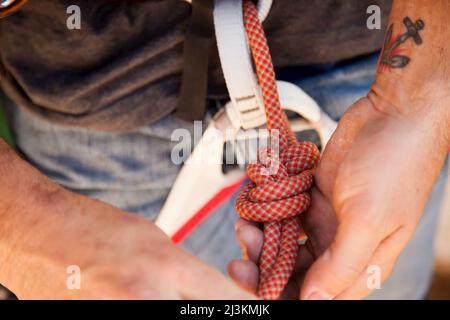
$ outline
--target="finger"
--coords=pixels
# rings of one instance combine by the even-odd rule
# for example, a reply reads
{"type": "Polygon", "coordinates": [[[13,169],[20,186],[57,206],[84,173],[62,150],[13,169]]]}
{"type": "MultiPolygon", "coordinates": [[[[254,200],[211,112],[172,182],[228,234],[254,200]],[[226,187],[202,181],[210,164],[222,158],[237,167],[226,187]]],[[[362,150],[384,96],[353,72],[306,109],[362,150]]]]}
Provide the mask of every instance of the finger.
{"type": "Polygon", "coordinates": [[[369,295],[374,289],[380,289],[381,283],[387,279],[391,273],[400,254],[408,242],[412,234],[412,231],[410,232],[404,228],[400,228],[395,232],[384,240],[381,243],[374,253],[372,258],[368,265],[359,276],[355,283],[348,287],[345,291],[338,295],[337,299],[343,300],[356,299],[361,299],[369,295]]]}
{"type": "Polygon", "coordinates": [[[256,227],[261,227],[261,223],[250,221],[243,219],[244,218],[240,218],[236,221],[235,225],[235,228],[236,230],[239,229],[240,226],[245,225],[252,225],[256,227]]]}
{"type": "Polygon", "coordinates": [[[318,188],[313,188],[311,191],[312,200],[310,208],[300,216],[303,229],[309,237],[305,245],[299,247],[299,251],[296,262],[295,271],[298,285],[301,287],[305,273],[311,266],[314,261],[329,247],[333,240],[336,232],[336,217],[334,213],[334,210],[329,202],[323,195],[318,188]]]}
{"type": "Polygon", "coordinates": [[[315,259],[313,253],[312,255],[312,250],[310,247],[311,239],[308,239],[305,245],[300,246],[299,249],[296,262],[294,266],[294,272],[295,274],[300,273],[305,273],[311,266],[315,259]]]}
{"type": "Polygon", "coordinates": [[[312,199],[310,208],[300,216],[303,228],[308,236],[309,240],[307,244],[308,248],[315,258],[319,257],[331,244],[335,236],[337,225],[336,216],[333,208],[330,202],[326,199],[321,191],[317,188],[313,188],[311,191],[311,195],[312,199]]]}
{"type": "Polygon", "coordinates": [[[171,282],[173,287],[179,288],[181,299],[210,300],[231,300],[236,299],[240,300],[255,299],[254,295],[240,287],[230,279],[226,277],[217,270],[205,264],[198,259],[184,252],[180,255],[171,264],[171,270],[165,270],[172,275],[171,282]]]}
{"type": "Polygon", "coordinates": [[[252,224],[242,223],[236,231],[237,238],[241,246],[243,254],[244,259],[247,259],[257,264],[258,264],[260,255],[262,250],[264,238],[263,231],[254,225],[252,224]]]}
{"type": "Polygon", "coordinates": [[[363,222],[354,217],[353,218],[347,217],[345,223],[341,223],[338,227],[335,239],[331,246],[325,251],[311,267],[307,273],[301,291],[301,298],[305,299],[322,300],[334,298],[354,282],[368,263],[380,241],[377,237],[366,230],[370,230],[363,222]]]}
{"type": "Polygon", "coordinates": [[[259,278],[259,270],[256,264],[253,262],[245,260],[234,260],[229,263],[228,268],[228,272],[231,278],[241,287],[250,292],[255,294],[257,293],[259,278]]]}
{"type": "Polygon", "coordinates": [[[205,270],[193,277],[191,279],[182,289],[182,299],[195,300],[249,300],[256,299],[255,295],[240,287],[232,281],[221,274],[217,271],[212,269],[207,271],[205,270]]]}
{"type": "MultiPolygon", "coordinates": [[[[259,279],[259,270],[257,266],[253,262],[244,260],[239,260],[237,259],[230,262],[228,266],[228,271],[230,276],[239,286],[248,291],[254,294],[257,294],[259,279]]],[[[299,286],[294,276],[288,283],[284,289],[280,296],[280,300],[295,300],[299,299],[299,286]]]]}

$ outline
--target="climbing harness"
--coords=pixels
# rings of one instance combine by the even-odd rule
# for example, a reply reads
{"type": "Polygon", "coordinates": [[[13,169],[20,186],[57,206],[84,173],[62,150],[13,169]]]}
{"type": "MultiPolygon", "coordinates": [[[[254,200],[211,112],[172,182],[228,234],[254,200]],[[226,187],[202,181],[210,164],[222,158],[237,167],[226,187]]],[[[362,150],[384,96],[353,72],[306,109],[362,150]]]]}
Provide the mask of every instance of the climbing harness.
{"type": "MultiPolygon", "coordinates": [[[[241,167],[224,173],[222,152],[224,144],[230,142],[235,144],[236,157],[241,158],[245,152],[245,142],[254,137],[254,132],[248,129],[258,128],[266,123],[262,93],[252,65],[252,61],[243,20],[242,0],[216,0],[214,8],[214,21],[217,44],[223,72],[231,100],[214,116],[194,150],[183,166],[156,221],[157,225],[170,236],[175,243],[180,243],[217,208],[228,200],[240,187],[245,179],[245,175],[241,167]],[[198,159],[205,154],[211,155],[206,164],[192,159],[198,159]],[[234,135],[226,135],[227,130],[233,131],[234,135]]],[[[326,145],[337,124],[322,111],[315,101],[294,84],[282,81],[276,81],[282,108],[300,116],[290,121],[292,131],[299,132],[313,129],[319,134],[322,149],[326,145]]],[[[259,17],[264,18],[269,12],[271,1],[265,0],[258,2],[259,17]]]]}
{"type": "MultiPolygon", "coordinates": [[[[230,198],[241,186],[246,177],[242,165],[234,170],[223,172],[223,154],[224,144],[230,143],[234,144],[235,154],[239,164],[245,163],[247,142],[251,139],[259,138],[265,140],[266,136],[257,137],[253,129],[263,126],[266,122],[261,90],[252,65],[252,60],[243,21],[242,0],[215,0],[214,17],[215,32],[222,68],[231,100],[211,120],[203,135],[181,170],[156,221],[157,225],[177,243],[181,242],[216,209],[230,198]],[[198,161],[204,154],[208,155],[208,161],[198,161]],[[231,136],[225,133],[232,131],[231,136]]],[[[314,130],[318,133],[322,148],[324,148],[336,127],[336,123],[323,112],[315,101],[294,84],[282,81],[277,81],[278,90],[282,108],[296,114],[297,118],[290,120],[292,131],[299,132],[314,130]]],[[[269,12],[271,1],[265,0],[258,2],[259,17],[264,18],[269,12]]]]}
{"type": "MultiPolygon", "coordinates": [[[[227,200],[240,188],[246,177],[244,172],[239,168],[224,172],[223,167],[223,151],[225,143],[232,143],[238,164],[245,163],[246,153],[245,149],[248,141],[257,139],[266,140],[264,132],[245,130],[236,115],[238,113],[230,101],[213,118],[204,132],[202,137],[180,171],[164,205],[156,221],[157,225],[170,236],[175,243],[179,243],[183,240],[203,221],[216,209],[227,200]],[[205,155],[209,156],[207,161],[200,161],[205,155]],[[230,130],[233,134],[229,135],[230,130]]],[[[309,108],[306,119],[295,119],[291,121],[291,127],[294,132],[301,132],[314,129],[317,123],[311,124],[315,115],[320,114],[319,107],[297,87],[289,83],[284,83],[280,86],[280,101],[287,110],[296,110],[300,108],[309,108]]],[[[329,137],[329,131],[335,126],[330,118],[330,130],[319,130],[321,145],[325,146],[329,137]]]]}

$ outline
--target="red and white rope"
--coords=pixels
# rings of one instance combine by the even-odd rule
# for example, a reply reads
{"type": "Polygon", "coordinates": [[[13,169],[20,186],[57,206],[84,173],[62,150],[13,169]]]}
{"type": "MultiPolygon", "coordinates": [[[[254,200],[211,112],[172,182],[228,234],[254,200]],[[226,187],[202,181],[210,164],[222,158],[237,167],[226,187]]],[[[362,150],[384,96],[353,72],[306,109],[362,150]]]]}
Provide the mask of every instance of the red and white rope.
{"type": "Polygon", "coordinates": [[[313,171],[319,160],[320,154],[315,144],[308,142],[297,142],[296,137],[290,129],[286,114],[282,111],[276,84],[275,74],[265,34],[255,6],[250,0],[246,0],[243,5],[244,15],[244,22],[249,43],[252,53],[263,97],[268,128],[271,132],[273,137],[279,137],[276,142],[272,139],[270,148],[262,149],[259,153],[258,162],[250,164],[246,170],[251,181],[244,189],[237,199],[236,208],[242,218],[253,221],[264,222],[264,243],[260,261],[260,272],[259,295],[265,299],[278,299],[292,274],[299,247],[298,241],[301,234],[301,229],[298,216],[308,208],[311,200],[308,191],[313,183],[313,171]]]}

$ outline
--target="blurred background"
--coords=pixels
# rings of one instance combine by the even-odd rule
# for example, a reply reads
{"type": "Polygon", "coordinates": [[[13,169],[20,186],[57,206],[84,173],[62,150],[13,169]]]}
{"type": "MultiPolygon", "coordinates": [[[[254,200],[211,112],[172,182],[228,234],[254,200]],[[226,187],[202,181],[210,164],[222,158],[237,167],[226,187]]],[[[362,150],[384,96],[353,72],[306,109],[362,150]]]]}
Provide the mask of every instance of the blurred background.
{"type": "Polygon", "coordinates": [[[435,272],[433,282],[429,296],[430,299],[450,299],[450,222],[450,176],[447,176],[447,183],[446,196],[444,199],[444,203],[441,214],[438,232],[438,237],[436,247],[437,254],[436,259],[435,272]]]}

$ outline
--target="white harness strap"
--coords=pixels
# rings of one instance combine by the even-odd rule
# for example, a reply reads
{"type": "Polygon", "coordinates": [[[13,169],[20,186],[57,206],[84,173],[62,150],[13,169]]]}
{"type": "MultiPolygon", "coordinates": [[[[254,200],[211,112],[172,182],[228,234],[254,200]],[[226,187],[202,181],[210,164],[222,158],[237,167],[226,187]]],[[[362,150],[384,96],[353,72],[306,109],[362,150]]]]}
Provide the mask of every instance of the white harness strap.
{"type": "MultiPolygon", "coordinates": [[[[215,0],[214,19],[217,43],[222,68],[231,101],[225,107],[229,118],[236,127],[246,129],[255,128],[264,124],[266,120],[261,92],[254,70],[243,21],[242,0],[215,0]]],[[[313,99],[297,86],[291,83],[281,81],[277,81],[278,90],[283,109],[295,112],[308,121],[309,125],[318,132],[323,148],[336,128],[336,123],[325,114],[313,99]]],[[[272,4],[272,0],[259,0],[258,5],[258,12],[261,22],[267,17],[272,4]]]]}
{"type": "MultiPolygon", "coordinates": [[[[214,21],[216,33],[217,44],[222,68],[231,101],[234,107],[229,116],[236,119],[244,129],[255,128],[265,123],[265,116],[263,104],[255,73],[254,73],[243,21],[242,0],[215,0],[214,21]]],[[[267,14],[271,6],[264,6],[265,11],[263,13],[267,14]]]]}

